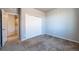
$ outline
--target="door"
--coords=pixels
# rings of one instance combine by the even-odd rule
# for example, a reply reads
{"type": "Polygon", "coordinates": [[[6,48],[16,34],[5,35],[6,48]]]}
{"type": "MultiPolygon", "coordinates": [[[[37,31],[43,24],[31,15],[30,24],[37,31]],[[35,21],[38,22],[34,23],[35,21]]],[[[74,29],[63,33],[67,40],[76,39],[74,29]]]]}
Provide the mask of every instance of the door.
{"type": "Polygon", "coordinates": [[[2,46],[2,11],[0,9],[0,49],[2,46]]]}
{"type": "Polygon", "coordinates": [[[32,16],[28,15],[26,15],[26,38],[28,39],[42,34],[42,19],[39,17],[32,16]]]}
{"type": "Polygon", "coordinates": [[[33,16],[30,16],[29,19],[29,33],[30,31],[29,35],[30,37],[34,37],[42,34],[42,25],[41,27],[42,23],[41,20],[42,22],[41,18],[33,16]]]}
{"type": "Polygon", "coordinates": [[[8,15],[4,12],[6,11],[2,10],[2,46],[4,46],[7,40],[7,21],[8,15]]]}

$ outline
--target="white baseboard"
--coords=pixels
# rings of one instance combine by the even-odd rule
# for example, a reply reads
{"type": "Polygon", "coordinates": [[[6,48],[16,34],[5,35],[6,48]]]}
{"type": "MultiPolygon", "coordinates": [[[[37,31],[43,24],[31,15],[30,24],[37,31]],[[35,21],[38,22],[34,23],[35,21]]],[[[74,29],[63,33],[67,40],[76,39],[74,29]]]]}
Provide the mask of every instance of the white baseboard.
{"type": "Polygon", "coordinates": [[[42,34],[34,36],[27,38],[26,38],[20,40],[23,41],[33,38],[37,36],[44,35],[42,34]]]}
{"type": "Polygon", "coordinates": [[[68,40],[74,42],[79,43],[78,41],[66,38],[60,36],[54,35],[46,34],[48,35],[59,38],[66,40],[68,40]]]}
{"type": "MultiPolygon", "coordinates": [[[[68,40],[74,42],[79,43],[78,41],[70,39],[63,37],[56,35],[46,34],[48,35],[59,38],[66,40],[68,40]]],[[[30,39],[29,37],[28,39],[24,38],[26,39],[21,39],[21,41],[24,41],[30,39]]],[[[36,35],[39,36],[40,36],[40,35],[36,35]]],[[[42,35],[44,34],[40,34],[42,35]]],[[[31,38],[33,38],[32,36],[31,38]]],[[[35,37],[36,37],[36,36],[35,35],[35,37]]]]}

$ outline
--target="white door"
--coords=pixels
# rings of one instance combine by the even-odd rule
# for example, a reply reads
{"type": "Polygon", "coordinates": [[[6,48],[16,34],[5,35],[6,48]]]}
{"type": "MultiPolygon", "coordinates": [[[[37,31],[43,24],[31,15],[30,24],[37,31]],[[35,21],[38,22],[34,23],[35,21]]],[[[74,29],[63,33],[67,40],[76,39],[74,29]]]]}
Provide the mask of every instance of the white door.
{"type": "Polygon", "coordinates": [[[26,37],[27,39],[30,38],[37,36],[42,34],[42,19],[38,17],[27,15],[26,16],[26,37]]]}
{"type": "Polygon", "coordinates": [[[2,46],[4,46],[7,40],[7,19],[8,15],[2,10],[2,46]]]}
{"type": "Polygon", "coordinates": [[[41,20],[42,22],[41,18],[33,16],[30,16],[29,19],[29,27],[30,25],[29,29],[30,33],[29,32],[30,36],[31,37],[32,37],[36,36],[41,35],[42,31],[42,25],[41,27],[42,23],[41,20]]]}

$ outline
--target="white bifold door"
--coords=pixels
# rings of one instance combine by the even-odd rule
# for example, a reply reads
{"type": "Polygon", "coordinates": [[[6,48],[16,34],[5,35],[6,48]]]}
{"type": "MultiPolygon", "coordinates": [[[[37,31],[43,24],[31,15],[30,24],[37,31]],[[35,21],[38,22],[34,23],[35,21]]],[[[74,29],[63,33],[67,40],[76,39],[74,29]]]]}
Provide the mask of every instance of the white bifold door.
{"type": "Polygon", "coordinates": [[[34,16],[26,15],[26,39],[28,39],[42,34],[42,19],[39,17],[34,16]]]}

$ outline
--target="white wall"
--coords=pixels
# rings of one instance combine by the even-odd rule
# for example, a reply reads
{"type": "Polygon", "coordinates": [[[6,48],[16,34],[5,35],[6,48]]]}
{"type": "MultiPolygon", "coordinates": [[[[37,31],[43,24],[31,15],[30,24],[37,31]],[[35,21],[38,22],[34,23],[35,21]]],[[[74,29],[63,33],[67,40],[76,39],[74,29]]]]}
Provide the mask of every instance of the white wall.
{"type": "Polygon", "coordinates": [[[15,16],[13,15],[8,15],[8,19],[7,17],[8,21],[7,19],[8,25],[7,24],[8,27],[8,35],[12,35],[15,31],[15,16]]]}
{"type": "Polygon", "coordinates": [[[47,13],[46,20],[46,33],[50,35],[62,38],[67,39],[72,41],[79,42],[79,30],[76,29],[79,29],[79,23],[78,25],[79,21],[77,20],[79,20],[78,16],[79,18],[78,14],[79,16],[79,9],[75,9],[69,8],[71,9],[64,8],[66,9],[63,8],[59,8],[61,9],[54,9],[54,10],[47,13]]]}
{"type": "Polygon", "coordinates": [[[33,16],[42,18],[43,19],[42,22],[42,34],[47,34],[58,37],[69,40],[76,42],[79,42],[79,23],[78,25],[79,21],[79,15],[78,17],[79,13],[79,9],[69,8],[71,9],[67,8],[58,8],[48,12],[47,12],[46,16],[44,13],[32,8],[25,8],[27,9],[23,8],[21,10],[21,39],[24,40],[26,39],[26,34],[27,36],[26,32],[27,34],[26,30],[25,26],[26,27],[25,23],[26,25],[25,20],[26,20],[25,17],[26,14],[33,16]]]}
{"type": "MultiPolygon", "coordinates": [[[[42,12],[32,8],[22,8],[21,11],[21,38],[22,40],[26,40],[27,38],[26,25],[26,15],[28,15],[38,17],[42,19],[42,22],[44,21],[44,16],[46,15],[42,12]]],[[[42,33],[40,34],[44,34],[44,27],[43,23],[42,23],[42,33]]]]}

